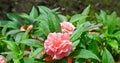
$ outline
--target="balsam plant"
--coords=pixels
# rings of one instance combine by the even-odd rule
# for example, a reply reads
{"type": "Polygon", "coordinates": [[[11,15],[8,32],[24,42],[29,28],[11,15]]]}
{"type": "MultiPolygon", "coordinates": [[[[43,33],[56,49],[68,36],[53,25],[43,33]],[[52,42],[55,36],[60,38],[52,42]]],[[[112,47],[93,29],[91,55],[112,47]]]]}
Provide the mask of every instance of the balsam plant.
{"type": "Polygon", "coordinates": [[[9,13],[7,14],[8,20],[1,20],[0,23],[0,31],[1,29],[0,36],[0,54],[6,57],[7,63],[115,63],[115,60],[118,60],[120,51],[120,27],[119,25],[120,21],[115,12],[111,13],[112,14],[107,14],[105,11],[101,10],[100,13],[95,13],[95,19],[92,20],[94,21],[89,21],[89,17],[90,18],[94,16],[89,16],[90,9],[90,5],[84,9],[82,13],[71,16],[69,18],[65,16],[60,14],[60,12],[57,12],[58,8],[56,8],[52,10],[44,6],[33,7],[30,13],[29,14],[25,13],[9,13]],[[74,25],[75,26],[75,30],[73,32],[69,37],[70,37],[70,42],[72,42],[72,49],[69,55],[64,57],[64,58],[58,60],[53,58],[45,52],[45,48],[44,43],[51,32],[52,33],[62,33],[61,23],[64,21],[66,21],[74,25]]]}

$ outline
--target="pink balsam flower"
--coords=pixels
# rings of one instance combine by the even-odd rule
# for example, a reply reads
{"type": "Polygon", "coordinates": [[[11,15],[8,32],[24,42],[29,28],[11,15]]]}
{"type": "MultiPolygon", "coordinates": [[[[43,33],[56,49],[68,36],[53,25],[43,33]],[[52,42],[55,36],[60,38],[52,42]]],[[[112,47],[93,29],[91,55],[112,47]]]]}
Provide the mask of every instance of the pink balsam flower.
{"type": "Polygon", "coordinates": [[[59,24],[61,24],[62,33],[65,33],[72,34],[72,32],[73,32],[75,28],[73,24],[72,26],[72,23],[64,21],[63,22],[59,24]]]}
{"type": "Polygon", "coordinates": [[[72,43],[70,41],[69,35],[65,33],[50,33],[47,38],[47,39],[44,44],[45,50],[45,52],[49,55],[54,59],[58,59],[58,60],[63,58],[64,57],[69,55],[72,49],[72,43]]]}
{"type": "Polygon", "coordinates": [[[0,63],[6,63],[6,61],[5,56],[4,58],[1,54],[0,57],[0,63]]]}

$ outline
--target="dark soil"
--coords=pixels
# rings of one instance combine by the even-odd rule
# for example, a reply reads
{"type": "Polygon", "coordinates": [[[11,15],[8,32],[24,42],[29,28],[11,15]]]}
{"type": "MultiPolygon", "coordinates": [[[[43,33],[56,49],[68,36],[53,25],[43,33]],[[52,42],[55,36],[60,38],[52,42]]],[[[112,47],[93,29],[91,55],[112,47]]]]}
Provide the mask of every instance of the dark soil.
{"type": "Polygon", "coordinates": [[[69,15],[73,15],[73,14],[82,12],[83,9],[90,4],[92,6],[91,11],[94,12],[98,11],[102,9],[108,12],[108,13],[114,11],[116,11],[119,16],[120,16],[120,0],[0,0],[0,19],[5,19],[6,17],[6,13],[11,12],[25,12],[29,13],[30,9],[31,11],[32,6],[44,5],[50,8],[53,8],[60,7],[60,10],[58,10],[64,14],[64,15],[68,14],[69,15]]]}

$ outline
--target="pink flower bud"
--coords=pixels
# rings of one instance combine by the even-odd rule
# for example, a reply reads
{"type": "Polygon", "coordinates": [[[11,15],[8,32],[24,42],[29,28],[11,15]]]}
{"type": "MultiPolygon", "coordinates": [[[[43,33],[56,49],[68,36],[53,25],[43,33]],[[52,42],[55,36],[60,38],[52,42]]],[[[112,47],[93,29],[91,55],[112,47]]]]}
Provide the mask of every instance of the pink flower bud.
{"type": "Polygon", "coordinates": [[[72,23],[64,21],[61,23],[62,34],[63,33],[68,33],[69,35],[73,33],[71,32],[73,32],[75,28],[73,24],[72,26],[72,23]]]}
{"type": "Polygon", "coordinates": [[[66,33],[50,33],[47,38],[47,39],[44,44],[45,50],[45,52],[49,55],[54,59],[62,59],[64,57],[69,55],[72,49],[72,43],[70,41],[69,35],[66,33]]]}
{"type": "Polygon", "coordinates": [[[6,63],[6,61],[5,56],[4,58],[1,54],[0,57],[0,63],[6,63]]]}

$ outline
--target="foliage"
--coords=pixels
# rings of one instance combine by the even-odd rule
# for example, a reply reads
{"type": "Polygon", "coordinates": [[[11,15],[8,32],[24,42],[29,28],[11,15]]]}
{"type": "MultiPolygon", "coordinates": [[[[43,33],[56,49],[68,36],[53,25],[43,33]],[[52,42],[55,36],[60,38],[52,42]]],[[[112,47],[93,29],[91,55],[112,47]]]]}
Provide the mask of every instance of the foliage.
{"type": "Polygon", "coordinates": [[[49,33],[58,32],[60,33],[61,32],[61,28],[60,23],[65,20],[69,20],[67,21],[70,22],[76,27],[74,31],[70,36],[70,40],[72,43],[72,47],[73,49],[69,55],[60,60],[52,60],[53,63],[57,63],[55,62],[62,63],[68,63],[67,58],[71,57],[74,60],[71,62],[76,63],[90,63],[88,62],[95,63],[99,63],[97,62],[104,63],[112,63],[116,62],[114,60],[119,58],[117,58],[113,56],[119,55],[120,51],[119,46],[120,48],[120,27],[119,25],[120,21],[119,21],[116,13],[114,12],[110,14],[108,14],[102,10],[101,10],[99,14],[95,13],[95,16],[93,17],[97,17],[92,21],[89,21],[88,17],[92,17],[94,16],[89,16],[90,6],[90,4],[82,13],[73,15],[69,18],[63,15],[62,15],[55,9],[52,10],[44,6],[33,7],[30,13],[29,14],[25,13],[9,13],[7,14],[8,20],[1,20],[0,23],[1,30],[0,35],[0,50],[1,48],[0,54],[4,55],[6,58],[8,63],[50,63],[50,62],[45,60],[45,59],[48,55],[47,54],[41,55],[44,51],[44,42],[46,39],[49,33]]]}

